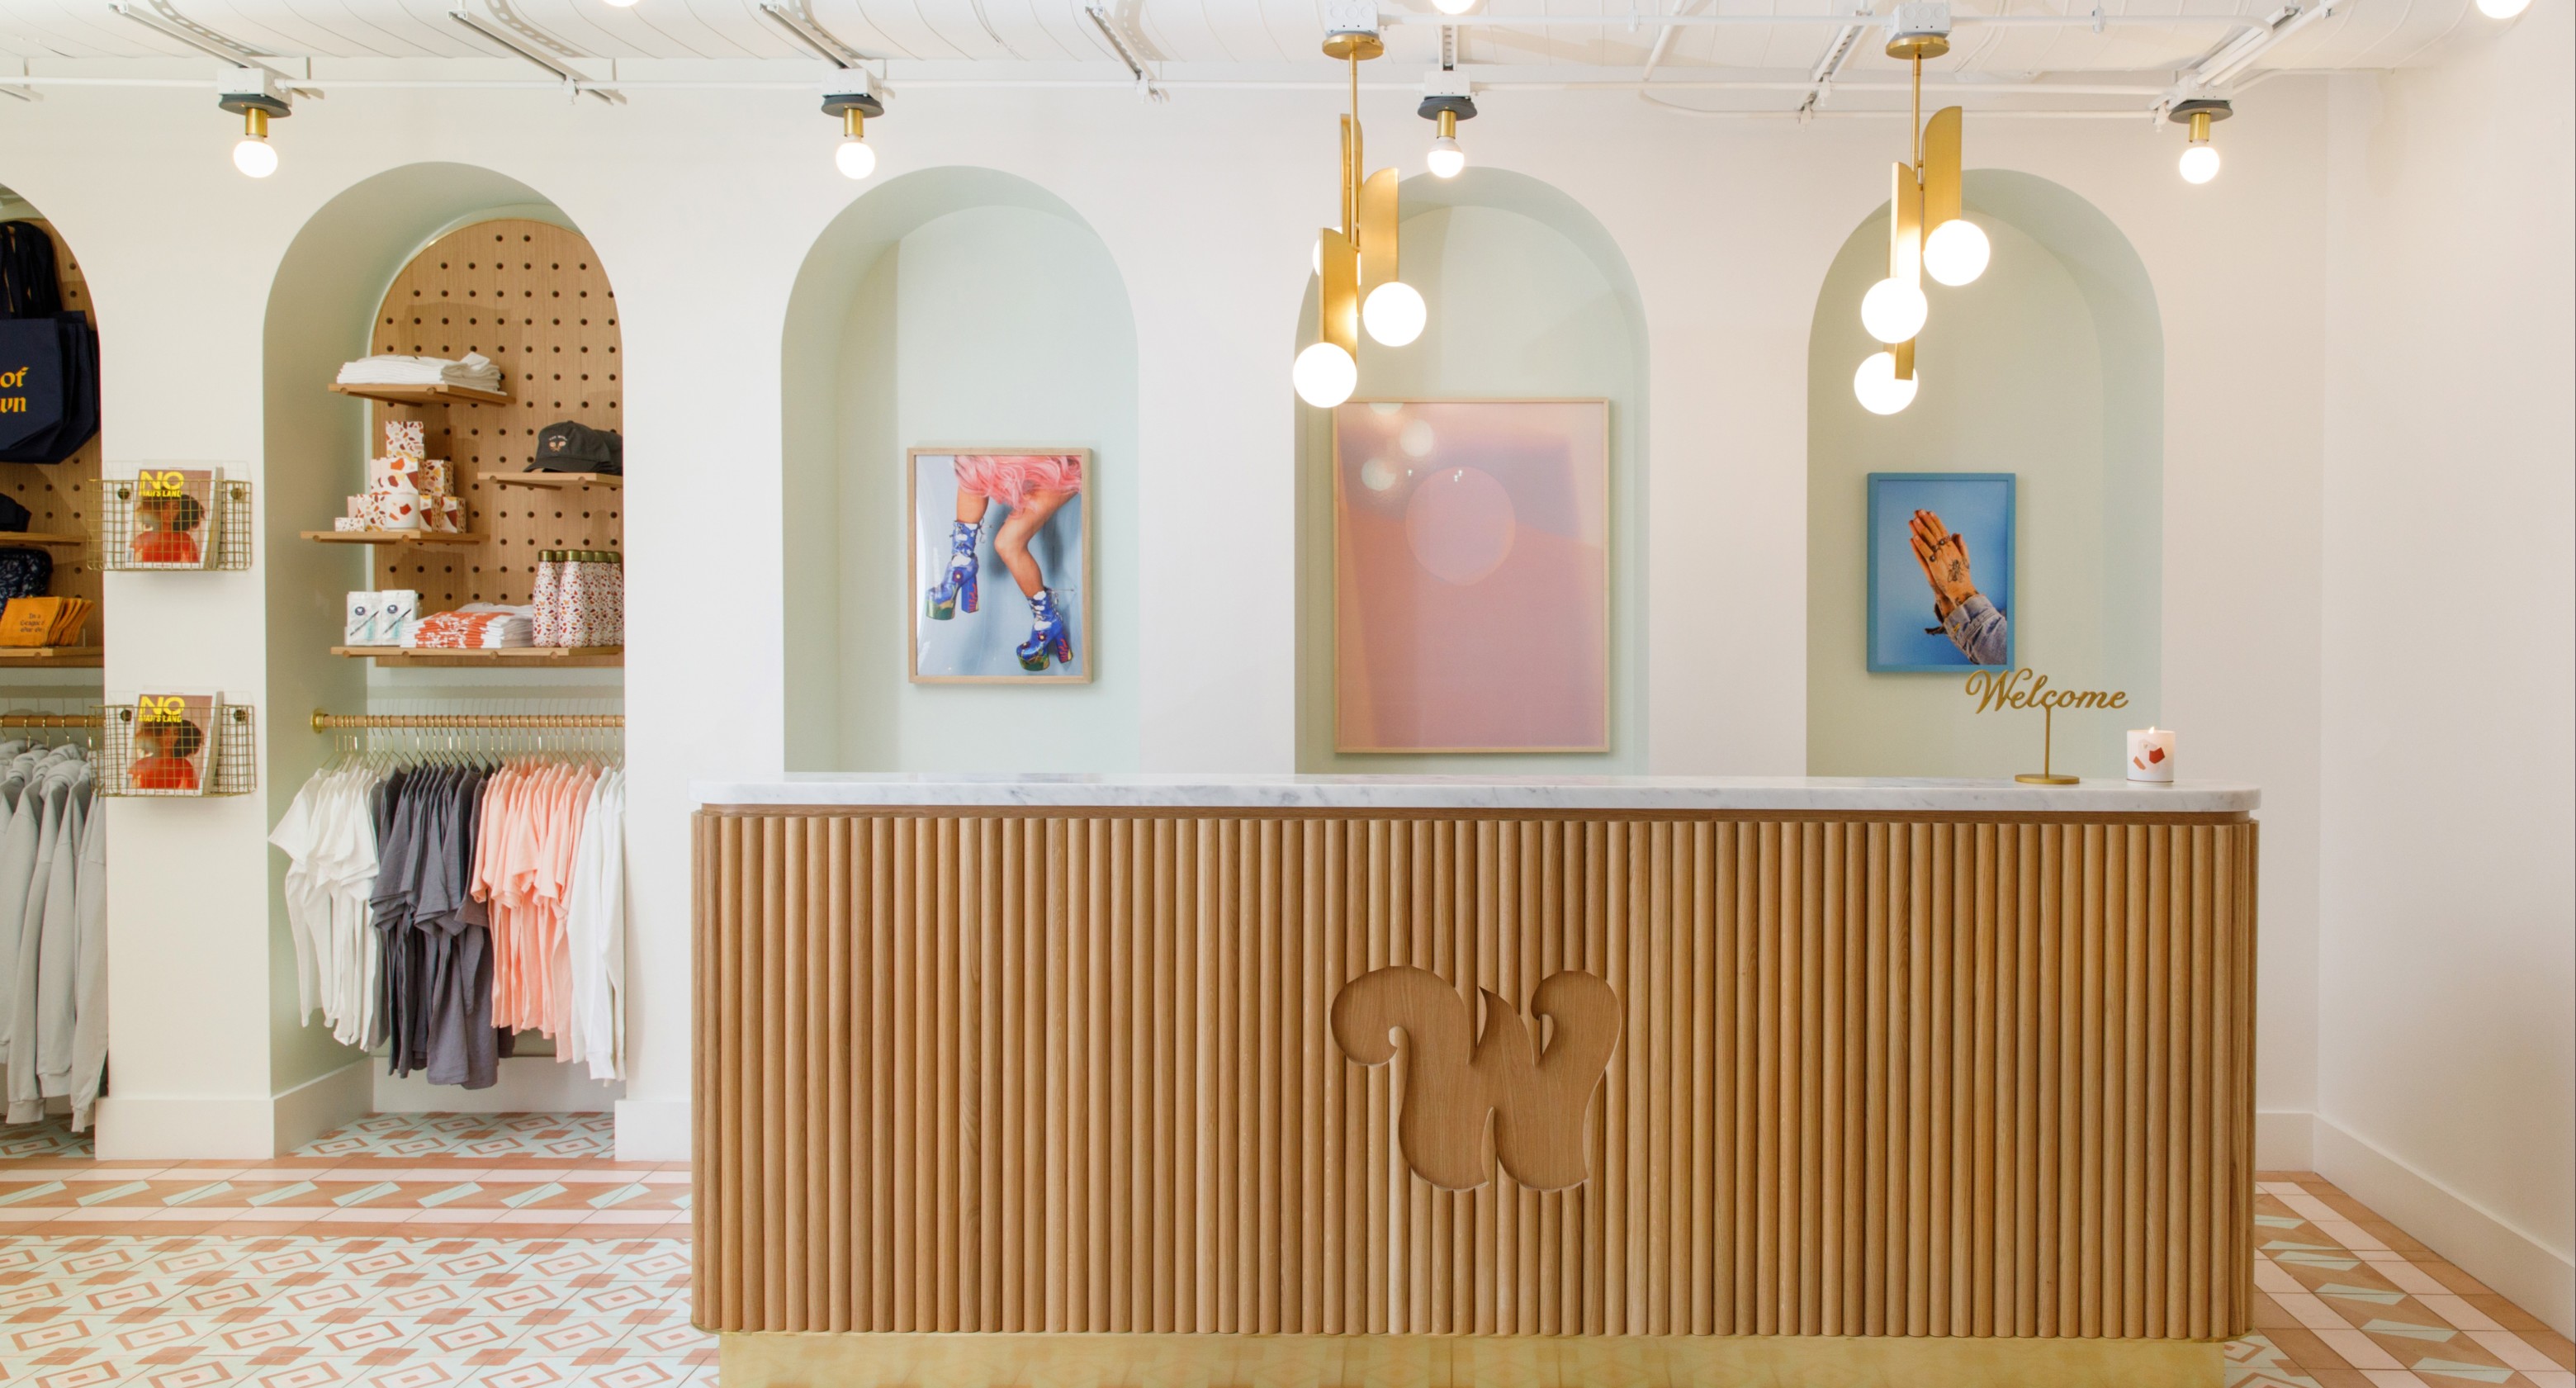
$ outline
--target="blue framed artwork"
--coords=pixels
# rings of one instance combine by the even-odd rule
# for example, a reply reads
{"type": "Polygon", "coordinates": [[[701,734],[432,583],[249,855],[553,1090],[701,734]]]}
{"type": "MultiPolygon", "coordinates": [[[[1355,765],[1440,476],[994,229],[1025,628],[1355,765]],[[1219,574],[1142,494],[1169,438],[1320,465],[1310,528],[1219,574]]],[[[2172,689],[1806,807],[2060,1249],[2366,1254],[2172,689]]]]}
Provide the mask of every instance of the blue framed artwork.
{"type": "Polygon", "coordinates": [[[2013,665],[2016,475],[2007,473],[1873,473],[1868,475],[1867,669],[1872,672],[1951,672],[2013,665]]]}

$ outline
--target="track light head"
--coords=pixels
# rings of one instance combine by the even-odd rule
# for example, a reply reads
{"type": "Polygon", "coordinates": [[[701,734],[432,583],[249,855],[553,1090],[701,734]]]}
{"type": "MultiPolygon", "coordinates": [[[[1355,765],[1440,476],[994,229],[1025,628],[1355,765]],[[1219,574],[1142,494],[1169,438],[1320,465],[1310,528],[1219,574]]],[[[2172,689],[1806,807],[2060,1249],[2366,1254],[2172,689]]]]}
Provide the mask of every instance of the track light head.
{"type": "Polygon", "coordinates": [[[2219,172],[2221,159],[2210,138],[2213,122],[2229,118],[2232,114],[2231,103],[2222,99],[2197,98],[2176,103],[2169,109],[2169,119],[2188,126],[2189,142],[2179,162],[2179,172],[2186,181],[2196,185],[2210,182],[2219,172]]]}
{"type": "Polygon", "coordinates": [[[1458,92],[1428,94],[1418,106],[1418,115],[1435,123],[1435,137],[1426,160],[1428,169],[1435,176],[1443,179],[1454,178],[1466,165],[1466,156],[1457,139],[1457,125],[1459,121],[1472,118],[1478,113],[1472,95],[1458,92]]]}
{"type": "Polygon", "coordinates": [[[865,179],[873,173],[876,163],[875,151],[865,141],[864,123],[867,118],[883,116],[884,106],[874,87],[874,82],[863,73],[856,73],[859,85],[846,89],[826,91],[822,103],[823,112],[841,119],[844,137],[835,151],[835,167],[846,177],[854,181],[865,179]]]}
{"type": "Polygon", "coordinates": [[[264,178],[275,172],[279,162],[277,151],[267,142],[269,120],[292,115],[290,95],[280,84],[275,74],[263,68],[242,68],[228,73],[219,82],[219,108],[244,117],[244,136],[232,149],[232,160],[238,171],[251,178],[264,178]]]}

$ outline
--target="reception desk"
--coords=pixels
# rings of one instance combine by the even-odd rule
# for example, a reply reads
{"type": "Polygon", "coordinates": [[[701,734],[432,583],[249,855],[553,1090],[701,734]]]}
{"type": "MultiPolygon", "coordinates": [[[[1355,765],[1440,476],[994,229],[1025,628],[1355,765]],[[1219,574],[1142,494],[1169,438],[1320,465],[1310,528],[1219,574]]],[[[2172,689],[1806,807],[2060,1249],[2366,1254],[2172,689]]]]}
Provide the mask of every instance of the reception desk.
{"type": "Polygon", "coordinates": [[[695,1320],[722,1335],[725,1384],[1760,1384],[2221,1384],[2221,1341],[2247,1331],[2252,1289],[2252,1063],[2257,793],[2249,787],[1880,780],[847,776],[695,786],[695,1320]]]}

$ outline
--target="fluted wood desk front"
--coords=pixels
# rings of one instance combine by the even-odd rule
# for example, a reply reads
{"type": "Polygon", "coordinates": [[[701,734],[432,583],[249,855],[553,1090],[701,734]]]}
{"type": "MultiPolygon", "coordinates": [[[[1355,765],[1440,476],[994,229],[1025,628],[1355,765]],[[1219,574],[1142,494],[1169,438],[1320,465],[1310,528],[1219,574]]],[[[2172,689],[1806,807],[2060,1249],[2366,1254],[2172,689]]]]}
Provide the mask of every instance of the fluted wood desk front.
{"type": "Polygon", "coordinates": [[[697,833],[696,1319],[724,1334],[727,1384],[1481,1382],[2220,1383],[2219,1340],[2246,1330],[2251,1287],[2254,794],[2234,788],[2032,790],[1975,783],[1699,782],[983,782],[833,778],[701,789],[697,833]]]}

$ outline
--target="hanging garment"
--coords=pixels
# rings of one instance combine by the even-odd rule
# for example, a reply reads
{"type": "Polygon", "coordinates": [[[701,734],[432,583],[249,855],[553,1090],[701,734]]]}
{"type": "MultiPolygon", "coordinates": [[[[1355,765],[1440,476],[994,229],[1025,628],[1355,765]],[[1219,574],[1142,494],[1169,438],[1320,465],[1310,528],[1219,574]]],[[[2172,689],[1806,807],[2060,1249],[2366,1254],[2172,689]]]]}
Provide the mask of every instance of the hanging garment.
{"type": "Polygon", "coordinates": [[[624,917],[623,771],[612,768],[599,776],[585,813],[576,853],[565,919],[572,1008],[566,1048],[567,1062],[587,1064],[592,1079],[613,1080],[622,1074],[623,921],[624,917]]]}
{"type": "Polygon", "coordinates": [[[74,894],[78,931],[74,1018],[67,1085],[72,1107],[71,1128],[75,1133],[88,1129],[104,1084],[107,1041],[105,850],[104,813],[94,804],[82,830],[79,862],[74,894]]]}
{"type": "Polygon", "coordinates": [[[47,764],[38,783],[24,792],[13,824],[32,817],[36,821],[35,849],[21,911],[9,1034],[7,1121],[14,1124],[41,1120],[49,1081],[55,1096],[67,1095],[74,1016],[68,999],[77,982],[76,928],[78,839],[95,778],[86,761],[75,756],[56,759],[47,764]]]}
{"type": "Polygon", "coordinates": [[[59,787],[67,797],[75,769],[86,785],[88,766],[79,748],[66,747],[23,751],[12,758],[5,773],[0,773],[0,802],[7,803],[6,824],[0,827],[0,1068],[12,1062],[21,1031],[32,1037],[37,1025],[35,1010],[43,979],[40,964],[43,924],[43,892],[50,884],[50,861],[43,856],[47,787],[59,787]]]}
{"type": "MultiPolygon", "coordinates": [[[[288,857],[286,905],[297,958],[299,1007],[308,1026],[316,1013],[343,1043],[384,1046],[389,1073],[474,1088],[492,1084],[518,1030],[554,1036],[560,1063],[587,1062],[594,1079],[614,1079],[621,1069],[624,912],[622,774],[590,762],[536,757],[493,766],[360,760],[318,770],[295,795],[270,838],[288,857]],[[571,934],[576,896],[582,914],[578,944],[571,934]]],[[[0,825],[0,872],[10,863],[8,828],[0,825]]]]}

